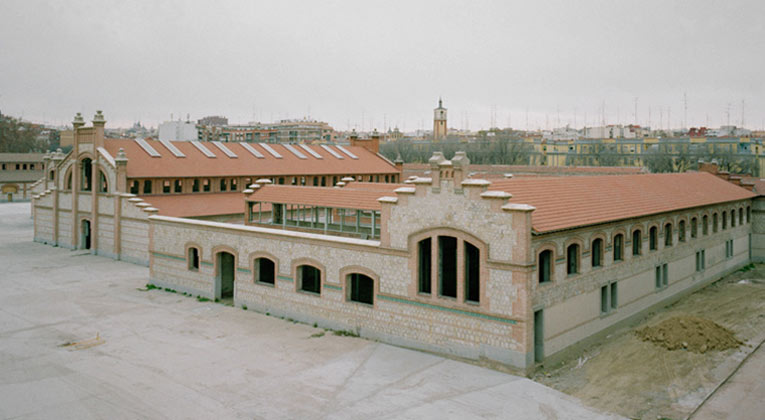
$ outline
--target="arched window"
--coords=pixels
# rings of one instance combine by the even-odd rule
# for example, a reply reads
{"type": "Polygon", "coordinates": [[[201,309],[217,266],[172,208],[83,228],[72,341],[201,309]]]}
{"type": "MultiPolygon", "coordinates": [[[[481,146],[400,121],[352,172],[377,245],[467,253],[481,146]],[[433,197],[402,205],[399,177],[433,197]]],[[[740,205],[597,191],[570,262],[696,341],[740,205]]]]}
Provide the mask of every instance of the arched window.
{"type": "Polygon", "coordinates": [[[735,210],[731,210],[730,215],[731,228],[735,227],[736,225],[736,217],[735,210]]]}
{"type": "Polygon", "coordinates": [[[739,225],[743,225],[744,223],[744,217],[743,208],[739,208],[739,225]]]}
{"type": "Polygon", "coordinates": [[[603,242],[603,240],[599,238],[592,240],[591,251],[591,263],[592,267],[598,267],[602,266],[603,242]]]}
{"type": "Polygon", "coordinates": [[[727,212],[724,211],[720,214],[722,214],[722,228],[723,230],[727,229],[727,212]]]}
{"type": "Polygon", "coordinates": [[[709,234],[708,225],[709,225],[708,220],[708,216],[706,215],[705,214],[702,218],[702,232],[705,236],[709,234]]]}
{"type": "Polygon", "coordinates": [[[297,267],[297,275],[298,289],[305,292],[320,294],[321,286],[321,271],[319,268],[309,265],[301,265],[297,267]]]}
{"type": "Polygon", "coordinates": [[[55,175],[55,171],[53,170],[52,169],[49,173],[49,180],[54,180],[55,175]]]}
{"type": "Polygon", "coordinates": [[[718,214],[716,213],[714,213],[712,217],[712,231],[713,233],[717,233],[718,231],[718,214]]]}
{"type": "Polygon", "coordinates": [[[374,280],[370,277],[366,275],[358,273],[352,273],[347,276],[347,297],[349,301],[357,302],[372,305],[374,304],[374,280]]]}
{"type": "Polygon", "coordinates": [[[686,232],[685,231],[685,220],[680,220],[678,226],[678,241],[681,242],[685,242],[686,238],[685,237],[686,232]]]}
{"type": "Polygon", "coordinates": [[[98,190],[100,193],[104,193],[108,192],[108,182],[105,174],[103,171],[99,171],[99,186],[98,190]]]}
{"type": "Polygon", "coordinates": [[[577,274],[579,269],[579,244],[572,244],[567,247],[567,274],[572,275],[577,274]]]}
{"type": "MultiPolygon", "coordinates": [[[[698,229],[697,222],[697,218],[695,217],[691,219],[691,238],[693,239],[697,238],[698,229]]],[[[725,220],[725,218],[722,219],[725,220]]],[[[724,228],[724,223],[723,226],[724,228]]]]}
{"type": "Polygon", "coordinates": [[[189,247],[187,253],[187,263],[188,269],[194,271],[198,271],[200,263],[200,256],[199,249],[195,247],[189,247]]]}
{"type": "Polygon", "coordinates": [[[552,277],[552,251],[548,249],[543,251],[539,253],[538,262],[538,275],[539,283],[545,283],[551,281],[552,277]]]}
{"type": "Polygon", "coordinates": [[[419,294],[431,294],[435,286],[438,296],[456,299],[458,295],[464,302],[476,303],[480,301],[481,283],[481,251],[479,246],[455,236],[443,235],[435,235],[421,239],[417,243],[417,269],[416,273],[417,281],[417,289],[419,294]],[[458,263],[458,254],[462,260],[462,267],[458,263]],[[457,292],[463,291],[462,296],[457,292]]]}
{"type": "Polygon", "coordinates": [[[624,234],[618,234],[614,236],[613,245],[614,249],[613,253],[613,257],[614,261],[622,261],[624,252],[624,234]]]}
{"type": "Polygon", "coordinates": [[[658,231],[657,227],[654,226],[649,229],[649,249],[652,250],[657,250],[658,246],[658,231]]]}
{"type": "Polygon", "coordinates": [[[268,258],[261,257],[255,259],[253,265],[253,276],[254,282],[259,283],[269,284],[271,285],[275,284],[276,270],[275,262],[268,258]]]}
{"type": "Polygon", "coordinates": [[[637,256],[641,255],[642,251],[642,232],[638,229],[633,232],[632,237],[632,252],[633,256],[637,256]]]}
{"type": "Polygon", "coordinates": [[[750,223],[751,219],[751,207],[749,206],[747,206],[746,211],[746,222],[749,223],[750,223]]]}
{"type": "Polygon", "coordinates": [[[665,242],[665,247],[668,247],[672,246],[673,242],[673,233],[672,224],[668,222],[665,226],[664,230],[665,242]]]}
{"type": "Polygon", "coordinates": [[[92,161],[90,158],[86,158],[81,161],[81,168],[82,174],[81,179],[81,183],[80,187],[81,191],[92,191],[93,185],[93,168],[92,161]]]}

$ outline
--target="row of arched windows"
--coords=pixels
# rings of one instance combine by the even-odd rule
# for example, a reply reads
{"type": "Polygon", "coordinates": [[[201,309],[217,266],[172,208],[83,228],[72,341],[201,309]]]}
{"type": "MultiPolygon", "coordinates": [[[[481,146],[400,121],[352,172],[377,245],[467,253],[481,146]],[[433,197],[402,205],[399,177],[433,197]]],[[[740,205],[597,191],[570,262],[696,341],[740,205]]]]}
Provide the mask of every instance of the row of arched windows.
{"type": "MultiPolygon", "coordinates": [[[[346,287],[346,301],[374,305],[375,287],[375,280],[367,274],[356,272],[351,272],[345,275],[346,287]]],[[[307,263],[296,266],[295,275],[296,287],[298,291],[321,295],[322,288],[323,268],[307,263]]],[[[277,275],[277,259],[267,256],[257,256],[252,259],[252,283],[275,287],[277,275]]],[[[235,259],[229,252],[221,251],[216,254],[217,267],[215,275],[220,281],[225,281],[227,272],[232,272],[230,276],[232,284],[227,288],[225,284],[221,289],[232,291],[231,296],[233,298],[233,276],[235,259]],[[220,258],[220,255],[231,256],[228,258],[220,258]]],[[[192,271],[199,271],[201,259],[201,249],[195,245],[187,248],[186,256],[187,268],[192,271]]]]}
{"type": "Polygon", "coordinates": [[[481,252],[478,246],[466,240],[447,235],[434,235],[417,241],[417,293],[422,296],[432,296],[435,289],[437,296],[446,298],[457,299],[460,289],[463,296],[462,300],[467,303],[480,303],[481,275],[481,252]],[[458,259],[462,254],[462,261],[458,259]],[[463,268],[459,269],[460,262],[463,268]]]}
{"type": "MultiPolygon", "coordinates": [[[[89,192],[93,190],[93,161],[89,158],[85,158],[81,160],[80,168],[80,180],[79,191],[85,191],[89,192]]],[[[97,192],[102,193],[108,192],[108,181],[105,172],[99,168],[98,171],[99,177],[98,179],[97,192]]],[[[70,168],[65,177],[65,190],[72,190],[72,181],[73,175],[72,168],[70,168]]],[[[50,176],[54,176],[52,172],[50,176]]]]}
{"type": "MultiPolygon", "coordinates": [[[[716,233],[721,230],[728,229],[729,223],[731,228],[751,222],[751,206],[717,212],[711,214],[711,232],[716,233]]],[[[677,224],[677,241],[683,243],[687,241],[688,230],[690,230],[690,238],[695,239],[701,236],[706,236],[710,234],[710,215],[703,215],[700,220],[695,216],[690,219],[690,227],[686,226],[686,220],[680,220],[677,224]]],[[[659,229],[663,230],[664,248],[673,246],[675,229],[672,222],[667,222],[662,226],[651,226],[648,231],[648,247],[651,252],[659,249],[659,229]]],[[[554,263],[552,249],[545,249],[539,252],[537,261],[538,281],[543,284],[552,280],[554,263]]],[[[574,275],[580,273],[581,267],[581,246],[577,243],[572,243],[566,247],[565,257],[566,261],[566,275],[574,275]]],[[[591,267],[595,268],[603,266],[604,254],[604,240],[600,238],[593,238],[591,244],[590,249],[591,267]]],[[[624,260],[624,254],[625,238],[623,233],[616,233],[613,238],[613,262],[619,262],[624,260]]],[[[642,229],[636,228],[631,232],[632,256],[638,256],[642,255],[642,244],[643,234],[642,229]]]]}

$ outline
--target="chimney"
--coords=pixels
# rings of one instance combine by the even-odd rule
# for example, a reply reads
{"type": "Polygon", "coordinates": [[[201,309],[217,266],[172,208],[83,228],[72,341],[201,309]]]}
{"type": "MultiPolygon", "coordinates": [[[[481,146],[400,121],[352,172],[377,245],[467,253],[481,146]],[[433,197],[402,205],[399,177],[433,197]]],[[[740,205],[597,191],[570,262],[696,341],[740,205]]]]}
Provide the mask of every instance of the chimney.
{"type": "Polygon", "coordinates": [[[92,120],[93,126],[95,130],[94,143],[94,147],[104,147],[105,131],[104,129],[106,121],[101,110],[97,110],[92,120]]]}

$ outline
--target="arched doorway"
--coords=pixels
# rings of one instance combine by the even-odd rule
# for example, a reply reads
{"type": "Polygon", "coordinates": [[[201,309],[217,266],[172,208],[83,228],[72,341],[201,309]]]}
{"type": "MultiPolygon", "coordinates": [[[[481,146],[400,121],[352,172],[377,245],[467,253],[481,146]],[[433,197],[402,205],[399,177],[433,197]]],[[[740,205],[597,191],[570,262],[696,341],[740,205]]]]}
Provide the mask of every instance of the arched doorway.
{"type": "Polygon", "coordinates": [[[223,300],[232,299],[233,301],[234,293],[235,258],[233,254],[226,252],[219,252],[216,256],[217,269],[215,287],[215,298],[223,300]]]}
{"type": "Polygon", "coordinates": [[[91,249],[91,225],[89,220],[83,220],[81,230],[82,233],[81,238],[81,249],[91,249]]]}

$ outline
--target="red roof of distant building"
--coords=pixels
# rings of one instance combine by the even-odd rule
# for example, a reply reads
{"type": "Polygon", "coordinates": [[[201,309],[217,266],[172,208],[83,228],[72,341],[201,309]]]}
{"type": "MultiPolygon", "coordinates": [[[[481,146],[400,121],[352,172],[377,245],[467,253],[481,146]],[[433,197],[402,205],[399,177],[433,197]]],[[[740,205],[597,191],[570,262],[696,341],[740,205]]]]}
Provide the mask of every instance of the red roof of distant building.
{"type": "Polygon", "coordinates": [[[244,202],[244,195],[240,192],[229,192],[225,193],[211,193],[177,194],[140,196],[143,200],[159,210],[158,214],[165,216],[180,217],[196,217],[220,215],[243,214],[245,209],[244,202]]]}
{"type": "Polygon", "coordinates": [[[169,143],[179,150],[186,157],[177,157],[159,141],[145,140],[160,156],[152,158],[135,139],[105,139],[105,148],[115,158],[120,148],[124,149],[128,159],[127,172],[128,178],[145,178],[243,176],[318,175],[395,174],[400,173],[392,163],[362,147],[341,146],[357,158],[350,156],[337,146],[328,146],[335,154],[318,145],[306,145],[318,158],[298,144],[290,146],[306,158],[300,158],[283,144],[274,144],[246,143],[263,157],[257,157],[241,143],[236,142],[220,143],[237,157],[230,157],[212,142],[199,142],[216,157],[208,157],[191,142],[175,141],[169,143]],[[278,153],[282,158],[276,157],[268,151],[269,147],[278,153]]]}

